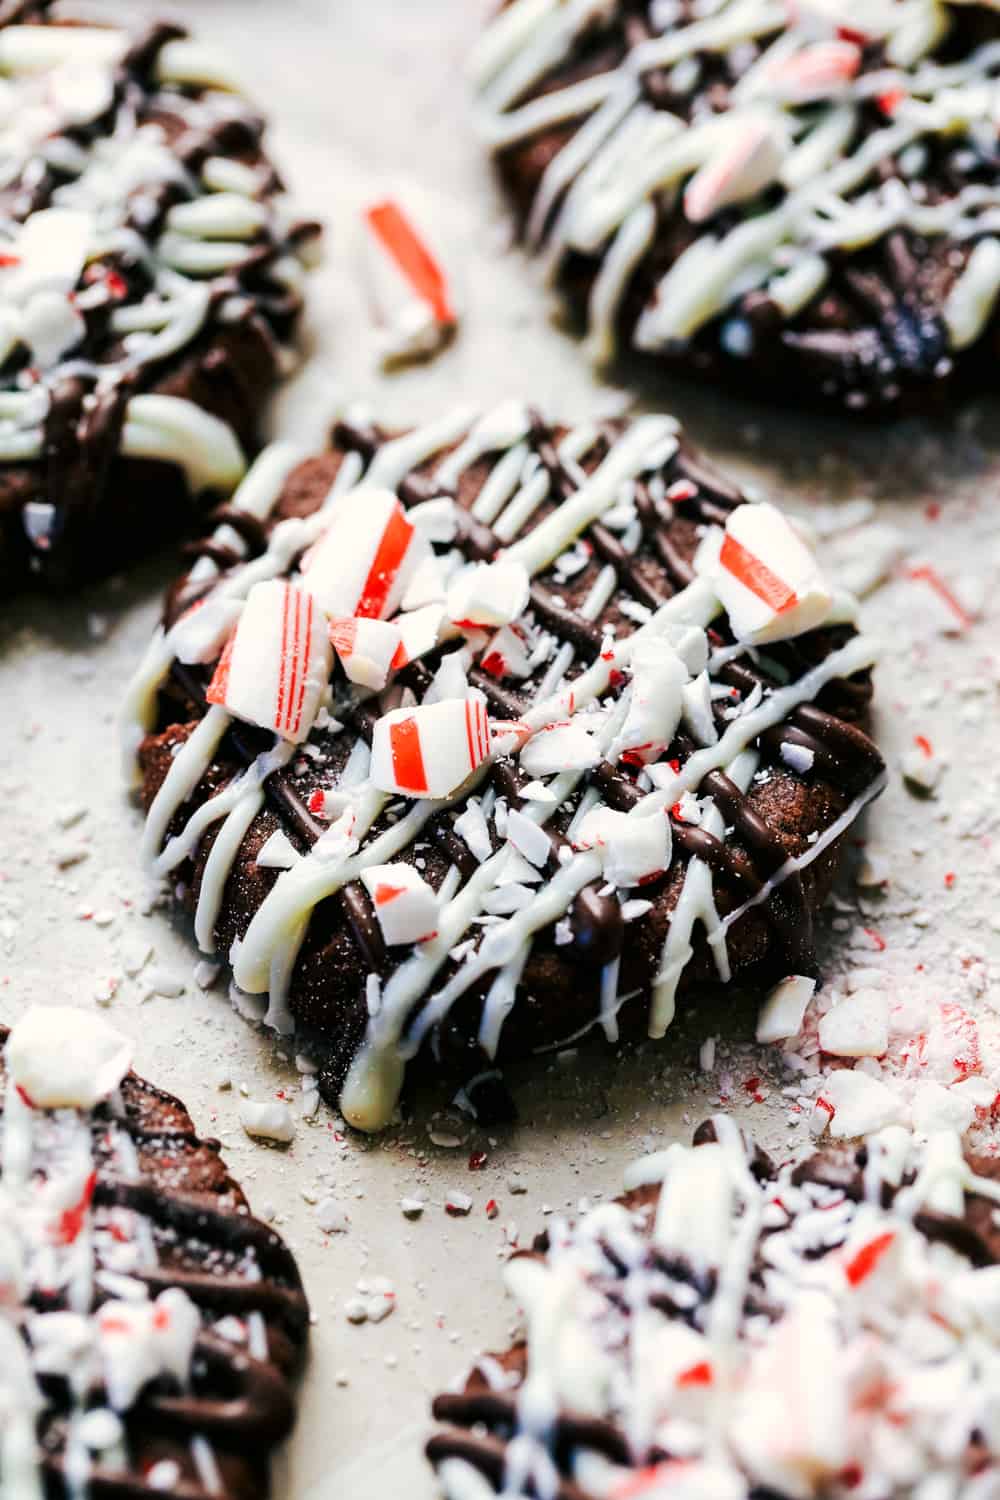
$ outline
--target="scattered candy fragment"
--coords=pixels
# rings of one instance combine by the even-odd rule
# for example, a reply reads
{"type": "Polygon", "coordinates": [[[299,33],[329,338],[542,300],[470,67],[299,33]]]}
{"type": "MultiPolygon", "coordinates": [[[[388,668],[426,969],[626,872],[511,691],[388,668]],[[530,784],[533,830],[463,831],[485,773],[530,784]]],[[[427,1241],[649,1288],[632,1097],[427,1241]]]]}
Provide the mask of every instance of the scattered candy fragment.
{"type": "Polygon", "coordinates": [[[796,1036],[800,1032],[805,1012],[815,992],[816,982],[813,978],[801,975],[791,975],[784,979],[768,993],[760,1009],[756,1031],[757,1042],[772,1043],[796,1036]]]}
{"type": "Polygon", "coordinates": [[[12,1083],[23,1101],[36,1109],[72,1108],[89,1111],[115,1091],[131,1065],[132,1044],[104,1020],[70,1006],[32,1006],[11,1029],[5,1051],[6,1066],[12,1083]]]}
{"type": "Polygon", "coordinates": [[[887,1051],[889,1039],[889,1007],[888,996],[884,991],[859,989],[836,1004],[819,1020],[819,1040],[823,1051],[841,1057],[880,1057],[887,1051]]]}
{"type": "Polygon", "coordinates": [[[434,355],[449,340],[458,322],[452,285],[438,249],[434,247],[425,227],[419,223],[411,205],[404,206],[394,198],[387,198],[368,206],[363,217],[366,267],[377,318],[380,322],[383,359],[386,364],[434,355]]]}
{"type": "Polygon", "coordinates": [[[254,1138],[288,1145],[294,1140],[296,1129],[294,1120],[287,1106],[279,1101],[256,1102],[248,1100],[240,1106],[240,1119],[245,1133],[254,1138]]]}

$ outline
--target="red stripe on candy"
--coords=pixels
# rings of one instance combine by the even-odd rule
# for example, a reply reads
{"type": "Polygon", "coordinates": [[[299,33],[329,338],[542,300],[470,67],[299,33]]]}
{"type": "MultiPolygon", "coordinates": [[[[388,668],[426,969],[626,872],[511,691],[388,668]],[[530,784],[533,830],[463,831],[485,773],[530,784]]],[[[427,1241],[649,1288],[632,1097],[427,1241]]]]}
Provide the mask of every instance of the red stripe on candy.
{"type": "Polygon", "coordinates": [[[706,1386],[712,1383],[713,1373],[711,1364],[706,1360],[693,1365],[679,1374],[676,1383],[679,1388],[699,1386],[706,1386]]]}
{"type": "Polygon", "coordinates": [[[410,544],[414,528],[407,518],[401,506],[397,503],[381,538],[370,570],[366,579],[356,610],[356,615],[368,618],[379,618],[385,606],[390,590],[410,544]]]}
{"type": "Polygon", "coordinates": [[[294,731],[297,735],[301,727],[308,677],[308,672],[311,659],[311,646],[314,606],[313,597],[307,594],[304,598],[305,617],[303,658],[301,662],[300,679],[296,708],[296,721],[294,731]]]}
{"type": "Polygon", "coordinates": [[[430,305],[436,320],[443,324],[455,323],[455,314],[449,298],[446,278],[442,269],[398,204],[390,200],[384,200],[366,210],[367,221],[381,244],[420,298],[430,305]]]}
{"type": "Polygon", "coordinates": [[[289,587],[286,583],[283,587],[281,639],[276,700],[276,709],[275,724],[280,728],[283,723],[286,699],[286,682],[288,639],[288,621],[289,587]]]}
{"type": "Polygon", "coordinates": [[[474,706],[472,702],[467,700],[465,706],[465,718],[467,738],[467,744],[470,767],[474,769],[478,763],[477,751],[478,747],[476,739],[473,712],[474,706]]]}
{"type": "Polygon", "coordinates": [[[225,705],[231,664],[236,634],[235,628],[227,640],[220,659],[206,693],[206,701],[214,704],[225,705]]]}
{"type": "Polygon", "coordinates": [[[756,557],[731,535],[727,534],[724,540],[720,556],[721,566],[778,614],[791,608],[798,602],[795,592],[762,561],[756,557]]]}
{"type": "Polygon", "coordinates": [[[405,886],[394,886],[383,882],[375,888],[374,899],[376,906],[384,905],[405,893],[405,886]]]}
{"type": "Polygon", "coordinates": [[[428,787],[420,740],[418,725],[412,717],[390,726],[390,740],[394,777],[398,785],[412,793],[426,792],[428,787]]]}
{"type": "Polygon", "coordinates": [[[895,1232],[889,1231],[877,1237],[861,1248],[845,1267],[845,1273],[848,1283],[853,1287],[857,1286],[875,1270],[879,1262],[895,1240],[895,1232]]]}

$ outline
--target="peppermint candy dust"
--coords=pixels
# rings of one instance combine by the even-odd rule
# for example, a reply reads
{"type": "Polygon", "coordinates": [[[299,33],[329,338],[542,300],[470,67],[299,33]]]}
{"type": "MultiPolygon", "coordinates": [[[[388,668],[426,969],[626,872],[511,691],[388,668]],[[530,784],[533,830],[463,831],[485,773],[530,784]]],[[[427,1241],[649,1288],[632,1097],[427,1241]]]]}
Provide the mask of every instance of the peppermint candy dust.
{"type": "Polygon", "coordinates": [[[246,450],[257,442],[257,415],[275,379],[289,365],[306,255],[317,230],[291,216],[263,145],[263,122],[243,98],[227,66],[174,25],[159,22],[133,33],[41,5],[20,6],[0,31],[0,579],[8,587],[34,576],[56,586],[106,572],[189,523],[204,495],[228,496],[246,473],[246,450]]]}
{"type": "Polygon", "coordinates": [[[126,759],[146,806],[145,861],[190,911],[200,949],[229,964],[248,1005],[281,1033],[299,1032],[325,1059],[320,1086],[356,1127],[375,1131],[392,1119],[410,1062],[459,1086],[494,1079],[498,1062],[586,1037],[663,1036],[679,998],[740,979],[754,985],[813,970],[812,917],[830,885],[840,840],[885,781],[881,756],[863,731],[875,645],[854,630],[854,603],[824,577],[802,532],[771,503],[751,504],[687,447],[670,417],[554,428],[519,401],[482,414],[462,409],[396,436],[360,418],[338,424],[331,449],[310,459],[284,444],[264,452],[234,496],[225,526],[170,593],[163,623],[133,681],[123,719],[126,759]]]}
{"type": "Polygon", "coordinates": [[[588,351],[601,363],[623,347],[792,400],[828,400],[852,410],[885,410],[926,403],[963,388],[992,389],[1000,326],[1000,177],[996,144],[1000,89],[1000,15],[995,4],[937,0],[794,0],[723,0],[706,6],[678,0],[507,0],[498,10],[471,59],[478,127],[512,196],[527,245],[544,253],[548,271],[586,323],[588,351]]]}
{"type": "Polygon", "coordinates": [[[107,1023],[84,1011],[59,1006],[30,1009],[10,1032],[0,1027],[0,1488],[4,1500],[42,1500],[42,1496],[119,1496],[137,1500],[157,1493],[253,1500],[268,1493],[268,1453],[291,1428],[294,1412],[290,1382],[305,1345],[309,1314],[294,1261],[277,1235],[249,1216],[246,1200],[218,1157],[218,1143],[201,1141],[181,1103],[128,1072],[132,1046],[107,1023]]]}
{"type": "Polygon", "coordinates": [[[1000,1362],[998,1184],[996,1162],[964,1160],[958,1136],[944,1132],[920,1145],[900,1127],[884,1130],[856,1151],[824,1154],[780,1171],[723,1116],[701,1127],[691,1150],[676,1144],[631,1168],[625,1197],[590,1210],[575,1227],[556,1220],[534,1248],[508,1261],[505,1279],[524,1319],[525,1337],[501,1355],[483,1357],[459,1393],[438,1397],[434,1413],[445,1425],[427,1447],[448,1500],[551,1496],[564,1500],[824,1500],[949,1496],[956,1500],[986,1500],[1000,1482],[1000,1362]]]}

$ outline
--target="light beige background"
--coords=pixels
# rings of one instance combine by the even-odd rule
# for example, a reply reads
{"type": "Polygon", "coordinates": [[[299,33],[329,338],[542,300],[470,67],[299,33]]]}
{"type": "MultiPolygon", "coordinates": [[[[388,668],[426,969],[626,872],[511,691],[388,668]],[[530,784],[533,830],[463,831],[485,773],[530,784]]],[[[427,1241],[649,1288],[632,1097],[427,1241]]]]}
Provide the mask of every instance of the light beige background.
{"type": "MultiPolygon", "coordinates": [[[[498,1267],[507,1236],[531,1237],[549,1211],[573,1209],[582,1195],[615,1192],[624,1162],[664,1137],[685,1135],[728,1089],[759,1136],[785,1150],[805,1149],[803,1125],[789,1128],[778,1057],[755,1055],[749,1006],[689,1018],[662,1046],[628,1059],[596,1054],[538,1063],[517,1078],[522,1123],[493,1137],[441,1112],[446,1100],[422,1099],[418,1117],[379,1140],[345,1139],[325,1109],[284,1153],[250,1144],[238,1126],[239,1084],[257,1099],[297,1084],[291,1060],[231,1012],[224,990],[204,994],[192,983],[193,951],[161,910],[144,916],[136,854],[140,820],[122,793],[112,724],[123,682],[148,638],[172,563],[169,558],[63,606],[19,600],[0,621],[0,1018],[10,1022],[30,1001],[74,1001],[90,1007],[111,983],[110,1018],[136,1040],[136,1066],[186,1098],[202,1130],[219,1135],[258,1212],[271,1214],[298,1253],[315,1311],[314,1345],[297,1436],[277,1472],[276,1494],[290,1500],[427,1500],[434,1490],[419,1454],[430,1394],[464,1370],[476,1349],[504,1343],[513,1315],[500,1294],[498,1267]],[[342,1309],[360,1279],[387,1275],[397,1288],[397,1312],[380,1326],[349,1326],[342,1309]],[[141,1000],[143,985],[124,974],[128,957],[146,948],[187,986],[182,997],[141,1000]],[[351,1215],[347,1234],[323,1236],[306,1196],[338,1198],[351,1215]],[[468,1219],[447,1218],[441,1203],[452,1186],[474,1197],[468,1219]],[[698,1072],[698,1039],[723,1035],[715,1073],[698,1072]],[[428,1200],[419,1222],[403,1219],[400,1197],[428,1200]],[[469,1153],[487,1150],[484,1170],[468,1171],[469,1153]],[[762,1104],[743,1088],[747,1077],[761,1078],[762,1104]],[[87,857],[65,869],[57,861],[75,849],[87,857]],[[83,809],[79,823],[62,829],[60,815],[83,809]],[[232,1092],[216,1088],[220,1068],[235,1081],[232,1092]]],[[[362,398],[387,420],[428,417],[457,402],[526,394],[550,413],[575,418],[620,402],[620,390],[595,385],[574,342],[553,325],[535,272],[508,248],[511,228],[469,131],[462,62],[487,4],[468,0],[192,0],[174,8],[231,56],[274,121],[273,144],[302,209],[328,224],[327,265],[314,281],[311,361],[279,403],[282,430],[320,439],[339,401],[362,398]],[[397,183],[424,190],[459,268],[465,316],[458,343],[434,365],[385,379],[376,372],[372,326],[353,253],[358,208],[368,195],[397,183]]],[[[967,600],[982,599],[982,617],[960,637],[946,634],[927,586],[899,574],[869,601],[865,619],[889,641],[879,680],[879,733],[892,761],[922,733],[950,758],[937,798],[919,803],[895,781],[869,820],[868,839],[891,859],[889,894],[862,907],[850,879],[823,932],[836,971],[876,963],[904,988],[917,972],[986,1018],[993,1012],[992,966],[997,958],[997,599],[1000,428],[996,406],[972,409],[948,429],[912,424],[876,431],[766,412],[690,386],[664,386],[646,399],[675,410],[720,459],[825,525],[835,503],[872,497],[881,522],[898,528],[912,564],[930,560],[967,600]],[[888,946],[876,954],[864,928],[876,929],[888,946]]],[[[872,548],[868,535],[841,537],[836,549],[872,548]]]]}

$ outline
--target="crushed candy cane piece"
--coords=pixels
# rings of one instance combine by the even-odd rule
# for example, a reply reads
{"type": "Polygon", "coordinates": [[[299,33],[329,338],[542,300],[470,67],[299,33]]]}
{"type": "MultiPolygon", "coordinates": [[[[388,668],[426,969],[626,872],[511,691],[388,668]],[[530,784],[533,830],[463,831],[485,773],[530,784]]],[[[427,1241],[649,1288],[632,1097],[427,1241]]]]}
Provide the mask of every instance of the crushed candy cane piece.
{"type": "Polygon", "coordinates": [[[278,1100],[259,1102],[247,1100],[240,1105],[240,1120],[244,1130],[252,1138],[284,1144],[289,1144],[294,1140],[296,1129],[294,1120],[286,1104],[278,1100]]]}
{"type": "Polygon", "coordinates": [[[783,56],[767,68],[768,89],[782,101],[789,104],[803,104],[831,98],[843,92],[858,73],[862,60],[862,49],[853,41],[831,40],[809,44],[788,56],[783,56]]]}
{"type": "Polygon", "coordinates": [[[887,993],[878,990],[860,989],[835,1004],[819,1021],[819,1039],[822,1050],[835,1056],[855,1058],[883,1056],[887,1050],[889,1038],[889,1005],[887,993]]]}
{"type": "Polygon", "coordinates": [[[618,887],[635,886],[663,872],[669,866],[671,853],[670,819],[660,814],[642,817],[631,816],[608,808],[594,808],[584,817],[576,833],[575,843],[579,848],[595,848],[602,857],[605,877],[618,887]]]}
{"type": "Polygon", "coordinates": [[[760,1009],[756,1031],[757,1042],[772,1043],[796,1036],[801,1030],[803,1018],[816,989],[816,979],[802,975],[790,975],[785,978],[768,993],[760,1009]]]}
{"type": "Polygon", "coordinates": [[[67,1108],[89,1110],[115,1092],[131,1065],[132,1043],[104,1020],[71,1006],[32,1006],[11,1029],[5,1051],[5,1062],[11,1080],[24,1102],[41,1109],[67,1108]]]}
{"type": "Polygon", "coordinates": [[[461,570],[447,590],[447,616],[459,627],[496,627],[508,625],[519,618],[527,607],[529,595],[529,576],[522,562],[500,559],[492,562],[474,563],[461,570]]]}
{"type": "Polygon", "coordinates": [[[435,891],[412,866],[400,862],[368,867],[362,872],[361,879],[373,903],[384,941],[389,947],[422,942],[434,933],[438,919],[439,905],[435,891]]]}
{"type": "Polygon", "coordinates": [[[844,1069],[833,1072],[824,1082],[823,1095],[834,1112],[829,1126],[830,1135],[842,1138],[859,1137],[903,1122],[905,1111],[901,1097],[883,1082],[857,1069],[844,1069]]]}
{"type": "Polygon", "coordinates": [[[656,638],[638,643],[633,655],[629,705],[624,723],[609,752],[609,759],[625,757],[643,764],[657,759],[672,740],[680,720],[683,706],[682,691],[688,679],[688,670],[683,660],[666,640],[656,638]]]}
{"type": "Polygon", "coordinates": [[[541,730],[526,743],[520,753],[520,766],[529,777],[536,778],[563,771],[589,769],[598,763],[600,752],[597,742],[581,722],[574,720],[541,730]]]}
{"type": "Polygon", "coordinates": [[[904,780],[908,786],[921,792],[929,794],[935,790],[940,780],[944,767],[944,762],[941,756],[927,746],[925,741],[925,745],[918,744],[903,754],[900,761],[900,769],[904,780]]]}
{"type": "Polygon", "coordinates": [[[430,553],[430,545],[416,529],[393,491],[365,484],[342,497],[334,509],[330,523],[303,560],[301,584],[331,617],[354,616],[385,620],[395,613],[414,574],[430,553]]]}
{"type": "Polygon", "coordinates": [[[329,627],[330,638],[349,682],[380,692],[386,685],[401,642],[400,630],[396,625],[383,620],[360,617],[338,617],[331,619],[329,627]]]}
{"type": "Polygon", "coordinates": [[[718,553],[705,545],[696,558],[696,567],[711,574],[737,640],[760,644],[788,639],[818,627],[828,616],[834,602],[814,556],[779,510],[767,503],[739,505],[728,517],[718,553]]]}
{"type": "Polygon", "coordinates": [[[293,743],[300,743],[308,737],[330,676],[333,655],[325,618],[308,593],[292,584],[271,580],[254,584],[206,693],[207,702],[222,705],[235,716],[266,729],[293,743]]]}
{"type": "Polygon", "coordinates": [[[742,120],[738,129],[727,135],[724,143],[699,169],[688,183],[683,199],[685,216],[692,223],[702,223],[722,209],[757,195],[775,181],[785,156],[785,142],[774,118],[765,116],[742,120]]]}
{"type": "Polygon", "coordinates": [[[382,790],[420,797],[446,797],[454,793],[487,758],[490,748],[490,726],[485,704],[481,699],[469,697],[463,700],[445,700],[435,705],[390,711],[375,723],[372,745],[371,776],[374,785],[382,790]]]}
{"type": "Polygon", "coordinates": [[[383,359],[386,364],[434,355],[448,341],[458,323],[453,287],[439,250],[409,204],[405,207],[395,198],[386,198],[367,207],[363,217],[366,266],[375,310],[381,329],[383,359]]]}

